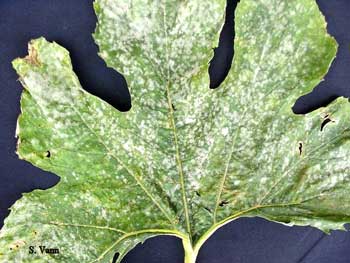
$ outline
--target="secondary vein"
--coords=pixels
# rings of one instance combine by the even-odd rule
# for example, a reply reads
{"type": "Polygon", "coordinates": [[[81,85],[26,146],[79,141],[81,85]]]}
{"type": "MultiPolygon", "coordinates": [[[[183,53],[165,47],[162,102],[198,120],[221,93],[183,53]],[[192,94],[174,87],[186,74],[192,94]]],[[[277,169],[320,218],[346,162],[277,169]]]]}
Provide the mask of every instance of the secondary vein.
{"type": "Polygon", "coordinates": [[[114,159],[134,178],[137,183],[146,194],[152,201],[160,210],[169,221],[174,226],[174,222],[171,218],[171,217],[158,202],[153,196],[147,189],[144,185],[141,179],[134,173],[117,157],[116,157],[108,147],[99,137],[92,129],[78,111],[73,107],[72,106],[73,109],[80,118],[84,124],[90,131],[99,141],[105,148],[110,154],[110,156],[114,159]]]}
{"type": "Polygon", "coordinates": [[[154,229],[145,229],[147,230],[143,230],[127,233],[118,239],[100,255],[98,258],[91,262],[92,263],[97,262],[104,258],[108,252],[112,250],[114,248],[121,242],[125,239],[130,238],[130,237],[145,234],[159,234],[170,235],[178,237],[182,239],[186,238],[182,233],[175,231],[170,230],[154,229]]]}
{"type": "Polygon", "coordinates": [[[91,228],[100,229],[113,231],[116,232],[124,234],[126,234],[126,232],[122,230],[106,226],[89,225],[83,224],[67,223],[54,221],[50,221],[52,222],[44,223],[42,224],[47,224],[59,226],[69,226],[74,227],[91,228]]]}
{"type": "MultiPolygon", "coordinates": [[[[239,126],[236,131],[234,136],[233,136],[231,149],[230,150],[229,157],[226,164],[224,174],[221,180],[216,197],[216,202],[213,216],[214,224],[216,223],[217,211],[218,208],[221,201],[221,197],[224,187],[228,173],[230,164],[233,157],[234,152],[237,139],[238,136],[240,131],[241,126],[239,126]]],[[[247,110],[245,110],[242,115],[239,122],[237,123],[240,123],[243,118],[244,120],[245,113],[246,115],[247,110]]]]}

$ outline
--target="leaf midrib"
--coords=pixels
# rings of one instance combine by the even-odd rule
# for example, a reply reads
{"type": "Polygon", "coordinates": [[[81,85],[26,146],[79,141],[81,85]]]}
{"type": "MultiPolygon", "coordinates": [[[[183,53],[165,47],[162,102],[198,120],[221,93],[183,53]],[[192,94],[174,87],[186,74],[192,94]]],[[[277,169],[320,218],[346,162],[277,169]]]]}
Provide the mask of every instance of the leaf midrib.
{"type": "Polygon", "coordinates": [[[180,181],[182,201],[184,208],[185,218],[186,224],[186,228],[191,241],[192,243],[192,238],[190,221],[188,205],[185,184],[184,175],[181,157],[180,156],[180,151],[179,147],[177,131],[175,122],[173,106],[170,90],[170,65],[169,52],[170,54],[168,34],[166,26],[167,17],[166,6],[164,0],[162,1],[163,13],[163,28],[165,40],[166,59],[167,73],[166,71],[167,76],[166,85],[166,92],[168,108],[170,123],[172,130],[174,139],[173,139],[175,150],[175,157],[177,165],[180,181]]]}

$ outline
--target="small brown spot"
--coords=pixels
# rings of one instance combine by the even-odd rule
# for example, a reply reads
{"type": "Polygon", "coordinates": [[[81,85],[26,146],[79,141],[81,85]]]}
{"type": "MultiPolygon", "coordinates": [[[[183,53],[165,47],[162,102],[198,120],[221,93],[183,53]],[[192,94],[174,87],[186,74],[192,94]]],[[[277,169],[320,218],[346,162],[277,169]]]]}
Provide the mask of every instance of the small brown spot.
{"type": "Polygon", "coordinates": [[[25,245],[27,243],[23,240],[17,240],[11,244],[9,248],[10,250],[14,250],[19,248],[20,247],[25,245]]]}
{"type": "Polygon", "coordinates": [[[29,43],[28,48],[28,54],[24,59],[24,60],[33,65],[39,66],[41,64],[39,60],[38,59],[38,53],[36,49],[34,47],[32,43],[29,43]]]}

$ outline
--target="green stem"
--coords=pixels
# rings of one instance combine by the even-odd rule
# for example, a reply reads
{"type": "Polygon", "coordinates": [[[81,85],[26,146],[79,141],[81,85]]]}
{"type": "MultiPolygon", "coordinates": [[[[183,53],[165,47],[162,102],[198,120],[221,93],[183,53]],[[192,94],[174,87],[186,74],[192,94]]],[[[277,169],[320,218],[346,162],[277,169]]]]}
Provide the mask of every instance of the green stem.
{"type": "Polygon", "coordinates": [[[182,240],[183,244],[185,257],[184,259],[184,263],[196,263],[197,255],[198,255],[198,251],[195,251],[192,246],[191,242],[189,238],[183,238],[182,240]]]}

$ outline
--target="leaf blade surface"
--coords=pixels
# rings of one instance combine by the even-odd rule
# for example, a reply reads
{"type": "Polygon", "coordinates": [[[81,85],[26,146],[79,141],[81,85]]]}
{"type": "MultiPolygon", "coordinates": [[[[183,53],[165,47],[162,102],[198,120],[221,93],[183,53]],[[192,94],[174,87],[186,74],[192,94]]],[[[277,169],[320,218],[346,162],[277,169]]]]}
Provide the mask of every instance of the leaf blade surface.
{"type": "Polygon", "coordinates": [[[127,1],[99,0],[94,3],[99,22],[94,36],[100,48],[100,54],[109,65],[124,74],[130,87],[133,105],[128,113],[117,112],[110,106],[82,89],[72,69],[67,51],[58,45],[41,39],[33,41],[28,58],[15,60],[14,65],[25,88],[21,101],[22,113],[19,119],[19,156],[41,168],[61,175],[61,183],[47,191],[38,190],[26,195],[14,205],[2,231],[1,243],[21,244],[10,253],[1,251],[7,259],[30,260],[23,245],[34,240],[62,247],[65,252],[54,257],[57,261],[61,260],[110,262],[115,252],[120,252],[119,260],[138,243],[158,234],[168,234],[182,238],[187,245],[192,240],[194,258],[205,241],[216,229],[240,216],[259,216],[281,223],[315,226],[325,231],[342,228],[343,224],[350,221],[347,194],[349,190],[346,157],[349,153],[349,133],[348,102],[340,100],[329,107],[304,116],[295,116],[290,108],[296,98],[316,86],[326,73],[336,53],[337,43],[326,33],[326,24],[314,0],[301,0],[289,1],[242,0],[236,11],[235,56],[233,66],[226,80],[218,90],[209,90],[208,62],[212,54],[212,43],[216,41],[223,18],[225,1],[127,1]],[[332,119],[321,131],[324,118],[332,119]],[[29,229],[23,223],[29,220],[33,223],[29,229]],[[90,240],[94,245],[88,246],[85,240],[90,240]]]}

